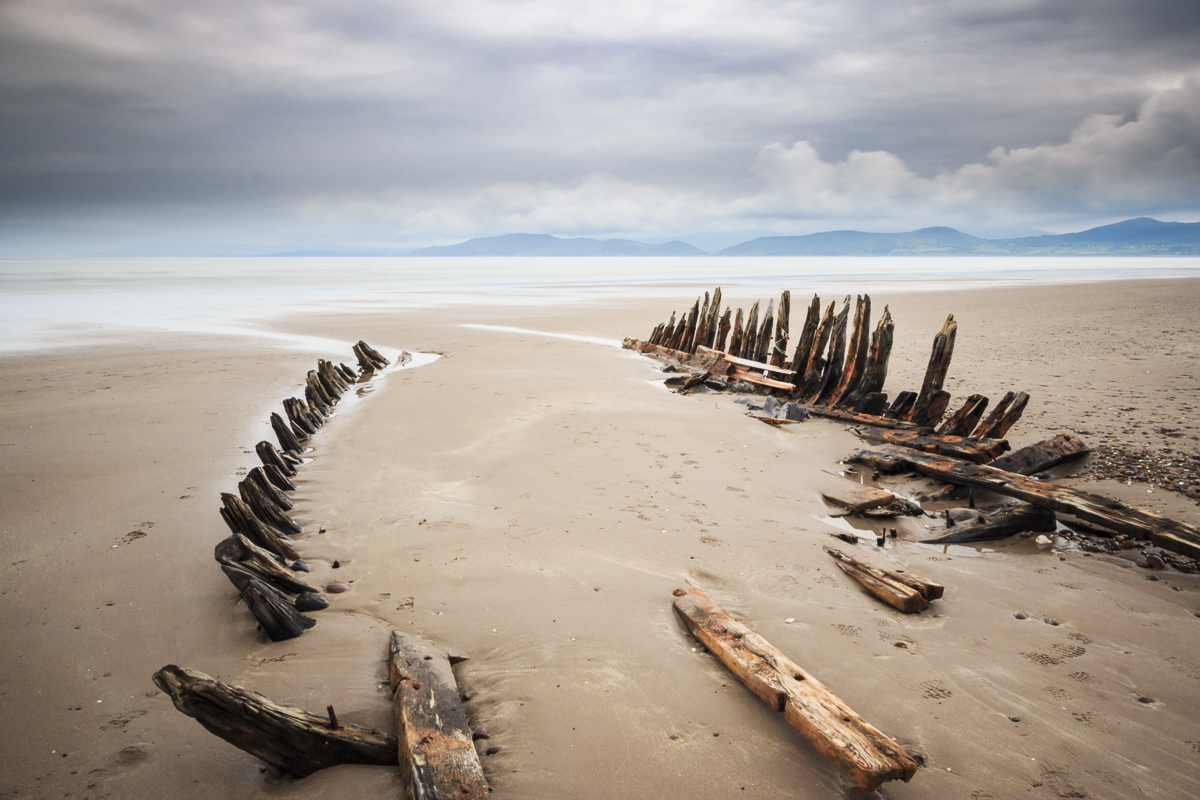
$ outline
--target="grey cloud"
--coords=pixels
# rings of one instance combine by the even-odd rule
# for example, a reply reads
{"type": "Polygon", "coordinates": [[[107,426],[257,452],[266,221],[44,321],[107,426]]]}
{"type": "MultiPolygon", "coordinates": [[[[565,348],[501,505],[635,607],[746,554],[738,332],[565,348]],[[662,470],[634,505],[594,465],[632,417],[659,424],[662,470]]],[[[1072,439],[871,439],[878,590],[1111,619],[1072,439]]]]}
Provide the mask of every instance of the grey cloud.
{"type": "MultiPolygon", "coordinates": [[[[200,5],[139,0],[0,2],[0,244],[78,225],[81,248],[98,229],[136,245],[158,232],[231,226],[219,239],[263,240],[257,230],[267,224],[292,234],[423,242],[504,230],[522,221],[562,226],[552,231],[651,235],[709,228],[740,202],[745,224],[772,225],[824,220],[815,202],[794,202],[782,211],[764,201],[763,148],[807,142],[819,163],[838,165],[857,153],[890,153],[918,185],[940,185],[975,164],[1004,174],[1005,206],[956,205],[982,215],[1011,212],[1043,226],[1084,213],[1059,179],[1019,178],[1015,160],[993,164],[990,153],[1064,145],[1083,121],[1098,113],[1133,120],[1147,102],[1200,68],[1197,3],[1191,2],[921,2],[908,4],[785,2],[583,5],[551,3],[218,2],[200,5]],[[618,214],[601,200],[601,187],[630,187],[666,202],[670,213],[618,214]],[[526,213],[539,195],[590,198],[596,208],[567,203],[575,215],[526,213]]],[[[1108,166],[1104,181],[1130,180],[1124,202],[1117,186],[1097,213],[1140,213],[1169,201],[1179,213],[1196,213],[1166,171],[1151,170],[1159,183],[1108,166]]],[[[880,225],[901,216],[883,189],[854,211],[839,194],[838,219],[880,225]]],[[[1180,112],[1174,122],[1185,141],[1196,120],[1180,112]]],[[[1134,164],[1136,149],[1125,148],[1119,157],[1134,164]]]]}

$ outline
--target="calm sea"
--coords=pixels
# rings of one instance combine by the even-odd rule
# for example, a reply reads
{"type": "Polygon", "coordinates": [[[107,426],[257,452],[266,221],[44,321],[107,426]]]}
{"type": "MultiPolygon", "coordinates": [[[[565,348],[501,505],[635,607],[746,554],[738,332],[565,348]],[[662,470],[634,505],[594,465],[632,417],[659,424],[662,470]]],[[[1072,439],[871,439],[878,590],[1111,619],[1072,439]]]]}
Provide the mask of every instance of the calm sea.
{"type": "Polygon", "coordinates": [[[368,311],[463,304],[530,305],[624,297],[672,297],[719,285],[729,292],[769,294],[784,288],[803,293],[903,292],[1025,285],[1200,277],[1200,258],[953,258],[790,257],[782,258],[230,258],[0,259],[0,353],[100,344],[140,331],[153,330],[264,337],[286,346],[343,350],[345,343],[273,333],[266,322],[273,316],[305,311],[368,311]]]}

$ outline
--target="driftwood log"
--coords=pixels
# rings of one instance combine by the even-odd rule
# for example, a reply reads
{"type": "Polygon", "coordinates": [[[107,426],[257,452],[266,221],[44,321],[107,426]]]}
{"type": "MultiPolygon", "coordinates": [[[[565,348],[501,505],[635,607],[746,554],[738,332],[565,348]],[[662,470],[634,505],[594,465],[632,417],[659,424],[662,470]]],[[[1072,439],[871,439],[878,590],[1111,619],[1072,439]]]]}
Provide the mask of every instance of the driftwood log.
{"type": "Polygon", "coordinates": [[[411,800],[448,800],[455,798],[482,800],[488,796],[488,789],[472,739],[472,734],[447,654],[429,644],[394,630],[390,640],[389,677],[393,695],[393,706],[399,730],[399,763],[411,800]]]}
{"type": "Polygon", "coordinates": [[[916,771],[917,763],[892,740],[864,720],[816,679],[747,627],[733,618],[699,589],[679,589],[674,592],[674,608],[690,632],[756,695],[794,727],[823,755],[859,786],[871,791],[890,780],[910,781],[916,771]]]}
{"type": "MultiPolygon", "coordinates": [[[[1064,485],[1041,481],[984,465],[911,451],[886,454],[891,460],[902,460],[908,469],[947,482],[970,485],[1012,497],[1122,533],[1143,539],[1149,539],[1158,546],[1195,558],[1200,557],[1200,528],[1164,517],[1149,511],[1126,505],[1116,500],[1064,485]]],[[[872,453],[859,453],[851,458],[872,466],[872,453]]]]}
{"type": "Polygon", "coordinates": [[[873,596],[905,613],[916,613],[927,609],[931,600],[941,598],[944,592],[943,586],[910,573],[899,573],[874,567],[827,546],[826,551],[834,558],[841,569],[857,581],[873,596]]]}
{"type": "Polygon", "coordinates": [[[253,691],[220,682],[201,672],[169,664],[153,674],[154,684],[169,696],[179,711],[197,720],[206,730],[285,773],[302,778],[324,768],[342,764],[395,765],[397,758],[397,739],[389,734],[347,723],[332,724],[330,719],[293,707],[280,705],[253,691]]]}
{"type": "Polygon", "coordinates": [[[1029,446],[1024,447],[990,462],[988,466],[1024,475],[1034,475],[1050,468],[1082,457],[1091,451],[1086,444],[1073,434],[1064,433],[1029,446]]]}
{"type": "Polygon", "coordinates": [[[1030,504],[1003,507],[989,514],[978,522],[964,523],[954,526],[953,531],[935,539],[923,540],[928,544],[940,544],[965,543],[1003,539],[1024,532],[1053,532],[1056,528],[1056,516],[1052,510],[1030,504]]]}

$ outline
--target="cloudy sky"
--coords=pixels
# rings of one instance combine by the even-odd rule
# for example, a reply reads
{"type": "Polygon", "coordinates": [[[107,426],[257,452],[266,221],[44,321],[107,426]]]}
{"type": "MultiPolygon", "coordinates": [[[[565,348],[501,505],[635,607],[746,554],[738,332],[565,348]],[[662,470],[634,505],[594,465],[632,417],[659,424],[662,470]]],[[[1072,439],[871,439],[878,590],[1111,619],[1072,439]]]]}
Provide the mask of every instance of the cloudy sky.
{"type": "Polygon", "coordinates": [[[418,246],[513,231],[658,240],[680,237],[707,247],[770,233],[805,233],[829,229],[902,230],[942,223],[987,236],[1034,228],[1061,232],[1140,215],[1200,221],[1200,3],[1195,0],[870,0],[727,0],[566,2],[545,0],[444,0],[422,2],[281,0],[0,0],[0,255],[47,254],[165,242],[209,242],[418,246]]]}

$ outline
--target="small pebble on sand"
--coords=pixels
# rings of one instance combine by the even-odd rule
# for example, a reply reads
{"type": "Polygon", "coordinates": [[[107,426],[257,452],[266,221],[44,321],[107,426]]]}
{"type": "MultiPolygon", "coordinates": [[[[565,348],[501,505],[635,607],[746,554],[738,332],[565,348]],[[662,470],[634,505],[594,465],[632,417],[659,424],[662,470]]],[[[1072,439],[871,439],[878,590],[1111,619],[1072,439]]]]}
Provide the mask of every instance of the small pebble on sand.
{"type": "Polygon", "coordinates": [[[326,592],[332,594],[341,593],[346,592],[348,588],[346,584],[338,583],[331,583],[326,586],[326,592]]]}

